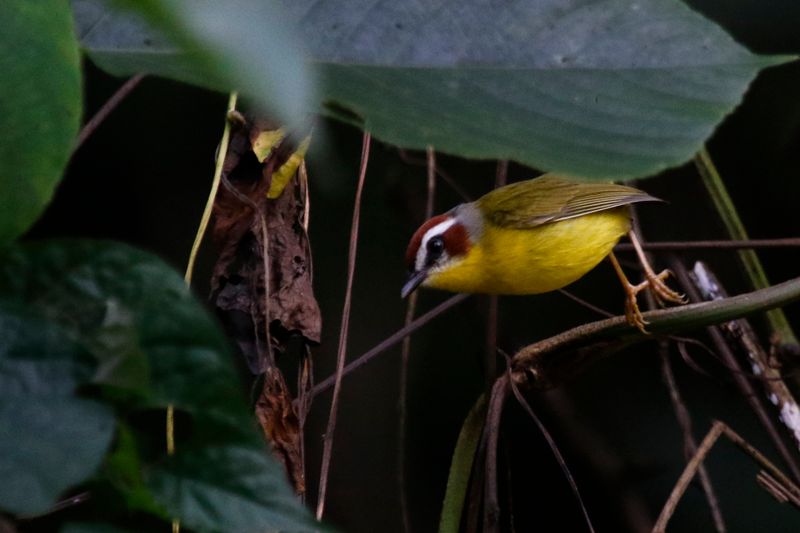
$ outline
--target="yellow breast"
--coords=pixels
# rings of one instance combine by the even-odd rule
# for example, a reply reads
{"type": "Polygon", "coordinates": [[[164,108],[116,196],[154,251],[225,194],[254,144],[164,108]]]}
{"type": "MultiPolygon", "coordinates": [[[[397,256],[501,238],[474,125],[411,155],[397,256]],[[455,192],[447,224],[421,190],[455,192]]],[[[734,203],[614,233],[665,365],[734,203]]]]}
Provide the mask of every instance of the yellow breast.
{"type": "Polygon", "coordinates": [[[455,292],[498,294],[536,294],[550,291],[566,286],[583,276],[609,254],[616,243],[630,228],[630,220],[627,206],[538,226],[528,229],[505,228],[487,224],[479,241],[472,246],[465,257],[452,261],[447,267],[431,272],[423,285],[455,292]]]}

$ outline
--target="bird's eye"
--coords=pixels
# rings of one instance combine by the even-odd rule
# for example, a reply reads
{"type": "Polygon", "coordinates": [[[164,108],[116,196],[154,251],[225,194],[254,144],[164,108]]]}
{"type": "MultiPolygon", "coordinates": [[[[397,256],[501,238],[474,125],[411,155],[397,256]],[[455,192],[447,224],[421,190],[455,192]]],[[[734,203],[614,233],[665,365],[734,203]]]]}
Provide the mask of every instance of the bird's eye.
{"type": "Polygon", "coordinates": [[[428,260],[431,260],[437,258],[441,255],[444,250],[444,242],[442,236],[437,236],[430,239],[427,244],[428,260]]]}

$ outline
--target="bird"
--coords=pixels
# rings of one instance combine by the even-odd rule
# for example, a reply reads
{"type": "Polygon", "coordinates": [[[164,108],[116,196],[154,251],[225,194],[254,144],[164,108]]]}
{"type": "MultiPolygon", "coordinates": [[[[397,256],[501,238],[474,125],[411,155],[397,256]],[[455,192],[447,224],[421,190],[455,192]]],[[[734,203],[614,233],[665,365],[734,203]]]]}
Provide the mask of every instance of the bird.
{"type": "Polygon", "coordinates": [[[647,288],[659,305],[687,303],[685,297],[668,286],[665,281],[671,273],[668,269],[657,273],[650,264],[632,227],[630,207],[634,203],[662,201],[641,190],[621,184],[581,181],[554,174],[546,174],[540,177],[511,184],[495,189],[474,201],[461,204],[424,222],[412,236],[406,252],[409,275],[401,290],[401,297],[405,298],[420,286],[456,292],[502,295],[525,295],[545,293],[565,287],[584,276],[607,256],[625,291],[625,316],[628,323],[645,333],[647,323],[638,306],[637,295],[647,288]],[[630,283],[612,249],[626,233],[632,243],[642,267],[644,280],[637,284],[630,283]]]}

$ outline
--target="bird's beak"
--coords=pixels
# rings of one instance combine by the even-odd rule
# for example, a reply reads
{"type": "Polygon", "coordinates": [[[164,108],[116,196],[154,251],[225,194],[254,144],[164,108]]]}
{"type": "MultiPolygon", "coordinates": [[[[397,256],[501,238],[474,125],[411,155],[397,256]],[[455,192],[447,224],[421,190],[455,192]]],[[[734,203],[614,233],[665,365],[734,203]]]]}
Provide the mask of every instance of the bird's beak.
{"type": "Polygon", "coordinates": [[[405,298],[417,288],[426,278],[428,274],[427,270],[422,270],[412,272],[404,285],[401,290],[401,298],[405,298]]]}

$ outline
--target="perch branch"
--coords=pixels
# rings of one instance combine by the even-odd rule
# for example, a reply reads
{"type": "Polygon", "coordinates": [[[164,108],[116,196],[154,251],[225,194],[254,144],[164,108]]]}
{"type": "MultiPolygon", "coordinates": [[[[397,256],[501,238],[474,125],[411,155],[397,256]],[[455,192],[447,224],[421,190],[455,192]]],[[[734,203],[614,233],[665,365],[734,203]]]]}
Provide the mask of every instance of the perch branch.
{"type": "MultiPolygon", "coordinates": [[[[716,249],[723,250],[730,250],[768,248],[789,248],[800,247],[800,238],[779,238],[775,239],[754,239],[732,240],[708,240],[686,241],[670,241],[641,243],[642,247],[645,251],[669,251],[710,250],[716,249]]],[[[615,246],[614,250],[627,252],[635,250],[631,243],[620,243],[615,246]]]]}
{"type": "Polygon", "coordinates": [[[784,305],[800,299],[800,278],[796,278],[771,287],[712,302],[696,303],[678,307],[644,312],[643,315],[648,322],[649,335],[628,324],[624,316],[620,316],[581,325],[525,347],[518,351],[512,359],[512,377],[516,383],[532,387],[543,388],[553,386],[566,377],[570,376],[586,363],[635,343],[651,339],[658,335],[666,335],[689,329],[694,329],[745,316],[784,305]]]}

